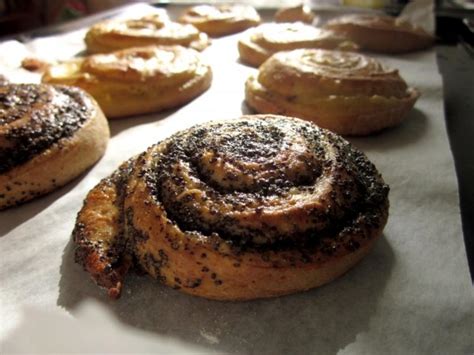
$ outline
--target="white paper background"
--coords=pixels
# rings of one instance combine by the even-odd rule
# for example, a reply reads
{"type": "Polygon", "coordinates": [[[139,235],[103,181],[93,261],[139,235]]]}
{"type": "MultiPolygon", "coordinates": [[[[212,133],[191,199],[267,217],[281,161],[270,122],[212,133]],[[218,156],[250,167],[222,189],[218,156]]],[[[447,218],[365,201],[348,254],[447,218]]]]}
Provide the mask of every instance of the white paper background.
{"type": "MultiPolygon", "coordinates": [[[[284,354],[323,353],[470,354],[474,352],[474,295],[469,276],[460,223],[456,180],[444,122],[441,79],[438,73],[434,50],[395,57],[377,56],[384,62],[399,69],[409,84],[421,90],[422,96],[404,124],[371,137],[351,139],[376,165],[391,188],[390,218],[383,236],[372,253],[344,277],[324,287],[304,293],[273,299],[239,303],[211,301],[189,296],[167,288],[148,278],[132,275],[127,279],[123,296],[119,301],[110,301],[73,260],[73,249],[70,239],[76,215],[88,190],[126,159],[178,130],[212,119],[234,118],[249,111],[243,103],[244,81],[255,69],[238,64],[237,35],[217,40],[203,54],[212,64],[214,80],[210,90],[186,106],[169,112],[119,120],[111,122],[112,139],[102,160],[79,178],[58,191],[30,203],[0,213],[0,336],[2,352],[168,352],[172,348],[181,353],[188,351],[284,354]],[[90,305],[78,312],[78,305],[91,297],[104,306],[90,305]],[[17,330],[25,305],[29,309],[21,327],[17,330]],[[114,316],[103,314],[103,307],[114,316]]],[[[66,57],[83,50],[81,31],[69,35],[38,40],[27,47],[43,57],[66,57]]],[[[14,68],[25,49],[17,43],[0,43],[0,71],[17,81],[35,79],[14,68]]]]}

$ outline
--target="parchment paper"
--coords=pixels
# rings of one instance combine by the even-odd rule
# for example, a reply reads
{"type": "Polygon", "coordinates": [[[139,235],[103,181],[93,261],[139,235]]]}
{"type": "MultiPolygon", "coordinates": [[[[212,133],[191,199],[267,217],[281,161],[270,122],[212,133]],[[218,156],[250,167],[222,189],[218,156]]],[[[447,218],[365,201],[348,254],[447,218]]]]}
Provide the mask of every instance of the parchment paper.
{"type": "MultiPolygon", "coordinates": [[[[0,336],[2,352],[148,352],[209,352],[275,354],[341,353],[382,354],[470,354],[474,352],[474,301],[460,225],[456,179],[446,133],[442,97],[442,83],[437,68],[434,50],[394,57],[377,56],[384,62],[399,69],[409,84],[421,90],[422,96],[406,121],[400,126],[366,138],[351,139],[376,165],[391,188],[389,221],[382,237],[371,254],[345,276],[319,289],[280,298],[247,302],[216,302],[189,296],[161,285],[149,278],[132,275],[127,278],[122,299],[110,302],[73,260],[73,248],[70,238],[77,213],[87,192],[102,178],[108,175],[124,160],[177,131],[198,123],[214,119],[233,118],[249,111],[243,102],[245,78],[256,69],[239,64],[235,35],[216,40],[203,54],[212,65],[215,79],[210,90],[183,108],[163,113],[110,121],[112,137],[105,155],[94,167],[63,188],[35,201],[0,213],[0,336]],[[95,304],[83,304],[95,298],[95,304]]],[[[0,70],[16,81],[39,79],[16,68],[28,49],[43,57],[67,57],[81,51],[83,30],[69,34],[36,40],[25,47],[15,42],[0,43],[0,70]]],[[[134,7],[134,11],[143,11],[144,7],[134,7]]]]}

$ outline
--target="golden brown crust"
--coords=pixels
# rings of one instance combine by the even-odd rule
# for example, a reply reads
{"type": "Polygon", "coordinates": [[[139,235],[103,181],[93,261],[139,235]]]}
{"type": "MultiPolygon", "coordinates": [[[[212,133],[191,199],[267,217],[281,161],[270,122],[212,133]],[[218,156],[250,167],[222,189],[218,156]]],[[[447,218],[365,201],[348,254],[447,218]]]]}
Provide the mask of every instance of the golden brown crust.
{"type": "Polygon", "coordinates": [[[199,5],[188,8],[179,19],[179,22],[191,24],[212,37],[218,37],[240,32],[251,27],[258,25],[261,21],[260,17],[255,9],[249,5],[229,4],[222,4],[218,5],[199,5]]]}
{"type": "Polygon", "coordinates": [[[364,135],[399,124],[413,107],[419,95],[418,91],[408,87],[396,70],[387,69],[374,59],[355,53],[319,50],[310,49],[276,53],[260,67],[258,75],[252,75],[246,82],[245,95],[247,104],[260,113],[280,114],[298,117],[311,121],[322,127],[343,135],[364,135]]]}
{"type": "Polygon", "coordinates": [[[211,67],[203,62],[199,53],[194,50],[179,46],[147,47],[131,48],[107,54],[92,56],[60,63],[49,68],[43,77],[43,82],[67,84],[80,87],[89,92],[97,101],[108,118],[113,118],[159,111],[178,106],[190,101],[208,89],[211,83],[212,77],[211,67]]]}
{"type": "Polygon", "coordinates": [[[279,9],[275,14],[274,18],[275,22],[297,22],[299,21],[305,23],[311,24],[315,18],[315,14],[314,13],[309,6],[301,4],[301,5],[279,9]]]}
{"type": "Polygon", "coordinates": [[[117,296],[123,284],[124,259],[127,268],[133,258],[137,266],[166,285],[194,295],[221,300],[241,300],[277,296],[305,290],[322,285],[343,274],[368,253],[381,233],[388,217],[388,187],[366,157],[341,138],[304,121],[280,116],[257,115],[243,117],[237,120],[208,123],[178,133],[168,139],[149,148],[146,152],[124,164],[118,171],[95,187],[89,194],[78,217],[73,237],[77,246],[76,259],[113,298],[117,296]]]}
{"type": "Polygon", "coordinates": [[[210,43],[208,36],[191,25],[172,22],[165,16],[158,14],[155,14],[133,19],[111,20],[99,23],[91,27],[87,33],[85,39],[88,53],[106,53],[122,49],[153,45],[179,45],[201,51],[208,47],[210,43]]]}
{"type": "Polygon", "coordinates": [[[12,84],[0,89],[0,104],[4,109],[0,122],[0,156],[2,161],[0,165],[0,209],[20,204],[59,188],[79,175],[92,165],[104,154],[109,136],[108,124],[102,112],[95,101],[79,89],[40,85],[12,84]]]}
{"type": "Polygon", "coordinates": [[[329,21],[324,28],[340,33],[361,46],[362,49],[375,52],[396,54],[409,52],[424,49],[433,45],[434,38],[420,27],[414,25],[406,21],[388,16],[364,15],[346,15],[329,21]]]}
{"type": "Polygon", "coordinates": [[[272,23],[268,24],[263,24],[255,28],[248,30],[241,38],[238,43],[239,54],[242,61],[256,67],[260,65],[274,53],[281,51],[305,48],[339,49],[342,50],[358,50],[357,46],[346,38],[328,30],[319,29],[312,26],[301,23],[272,23]]]}

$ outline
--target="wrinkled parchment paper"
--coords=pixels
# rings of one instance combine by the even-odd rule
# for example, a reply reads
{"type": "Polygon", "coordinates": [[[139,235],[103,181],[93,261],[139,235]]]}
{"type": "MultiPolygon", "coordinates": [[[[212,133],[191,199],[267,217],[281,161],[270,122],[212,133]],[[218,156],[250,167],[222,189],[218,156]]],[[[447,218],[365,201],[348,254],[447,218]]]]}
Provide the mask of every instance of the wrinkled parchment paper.
{"type": "MultiPolygon", "coordinates": [[[[382,237],[371,254],[345,276],[324,287],[307,292],[274,299],[238,303],[210,301],[186,295],[163,286],[149,278],[132,275],[127,279],[123,296],[119,301],[110,301],[73,260],[73,248],[70,239],[76,215],[88,190],[110,173],[124,160],[177,131],[208,120],[237,117],[250,111],[243,102],[245,78],[256,69],[239,64],[235,35],[216,40],[203,55],[213,66],[214,80],[210,90],[186,106],[169,112],[110,121],[112,137],[105,156],[91,169],[63,188],[35,201],[0,213],[0,352],[88,352],[205,353],[209,352],[275,354],[339,353],[344,354],[418,353],[425,354],[470,354],[474,352],[474,300],[461,231],[456,180],[445,127],[441,77],[438,73],[434,49],[396,57],[376,56],[383,62],[398,69],[410,85],[418,88],[423,94],[402,126],[369,137],[350,140],[374,162],[391,188],[389,221],[382,237]]],[[[39,77],[18,70],[19,60],[30,52],[44,58],[66,58],[83,50],[83,30],[68,34],[36,40],[25,46],[17,42],[0,43],[0,71],[15,81],[35,81],[39,77]]],[[[145,6],[132,7],[126,15],[150,10],[145,6]]]]}

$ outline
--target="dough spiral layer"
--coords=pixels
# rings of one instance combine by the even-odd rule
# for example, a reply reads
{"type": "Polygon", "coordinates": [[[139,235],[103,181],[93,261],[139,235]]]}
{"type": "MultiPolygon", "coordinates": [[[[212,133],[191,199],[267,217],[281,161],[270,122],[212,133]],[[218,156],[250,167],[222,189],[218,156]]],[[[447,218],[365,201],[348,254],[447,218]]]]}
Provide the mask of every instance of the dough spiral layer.
{"type": "Polygon", "coordinates": [[[366,15],[359,14],[355,15],[347,15],[339,17],[329,21],[324,27],[345,36],[359,45],[364,49],[369,51],[392,54],[409,52],[424,49],[429,47],[434,43],[434,38],[420,27],[400,19],[388,16],[366,15]]]}
{"type": "Polygon", "coordinates": [[[396,70],[386,68],[376,60],[357,53],[330,51],[318,49],[304,49],[288,52],[278,52],[261,65],[258,75],[251,75],[246,83],[246,102],[258,112],[289,115],[312,121],[322,127],[343,135],[364,135],[399,124],[414,105],[419,95],[417,90],[409,88],[396,70]]]}
{"type": "Polygon", "coordinates": [[[382,231],[388,217],[388,188],[375,168],[364,155],[340,137],[307,122],[282,116],[256,115],[233,120],[203,124],[178,133],[151,147],[147,151],[125,163],[110,177],[98,184],[88,195],[78,217],[73,235],[76,245],[76,261],[82,264],[99,285],[107,289],[111,297],[119,297],[126,269],[133,263],[164,284],[194,295],[221,300],[238,300],[277,296],[304,290],[324,284],[341,275],[367,254],[382,231]]]}
{"type": "Polygon", "coordinates": [[[260,17],[256,10],[251,5],[231,4],[221,4],[219,5],[199,5],[188,8],[180,18],[179,22],[191,24],[212,37],[218,37],[235,33],[240,32],[250,27],[258,25],[261,21],[260,17]]]}
{"type": "Polygon", "coordinates": [[[104,153],[109,136],[107,121],[95,101],[80,89],[61,86],[26,84],[0,84],[0,209],[16,205],[47,193],[65,184],[80,174],[98,160],[104,153]]]}
{"type": "Polygon", "coordinates": [[[167,17],[160,13],[133,19],[111,20],[99,23],[91,27],[87,33],[85,39],[88,53],[105,53],[127,48],[154,45],[179,45],[195,49],[200,51],[206,48],[210,43],[208,36],[191,25],[172,22],[167,17]]]}
{"type": "Polygon", "coordinates": [[[178,106],[188,102],[208,89],[211,83],[212,75],[210,67],[202,61],[200,54],[192,49],[176,46],[150,46],[144,47],[131,48],[107,54],[100,54],[64,62],[51,66],[43,77],[43,81],[49,83],[59,83],[81,87],[90,93],[98,102],[108,118],[112,118],[154,112],[178,106]]]}
{"type": "Polygon", "coordinates": [[[339,49],[342,50],[356,50],[358,47],[352,42],[346,38],[332,31],[321,29],[302,23],[271,23],[267,24],[263,24],[255,28],[249,29],[238,42],[238,46],[240,57],[244,62],[257,67],[260,65],[274,53],[281,51],[305,48],[339,49]]]}

